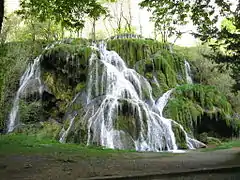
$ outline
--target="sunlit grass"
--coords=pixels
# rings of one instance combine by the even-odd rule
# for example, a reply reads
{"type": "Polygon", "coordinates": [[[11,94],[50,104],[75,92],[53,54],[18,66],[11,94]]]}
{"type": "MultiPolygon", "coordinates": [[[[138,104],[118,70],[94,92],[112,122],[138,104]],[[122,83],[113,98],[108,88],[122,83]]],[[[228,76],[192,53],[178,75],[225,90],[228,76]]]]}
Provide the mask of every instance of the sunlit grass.
{"type": "Polygon", "coordinates": [[[0,135],[0,155],[15,154],[34,154],[55,155],[59,155],[78,156],[84,158],[91,156],[95,157],[100,156],[112,157],[116,155],[127,153],[136,152],[133,150],[116,150],[100,147],[90,146],[86,146],[79,144],[64,144],[57,142],[59,141],[54,140],[39,138],[35,136],[30,136],[23,134],[11,134],[7,135],[0,135]]]}

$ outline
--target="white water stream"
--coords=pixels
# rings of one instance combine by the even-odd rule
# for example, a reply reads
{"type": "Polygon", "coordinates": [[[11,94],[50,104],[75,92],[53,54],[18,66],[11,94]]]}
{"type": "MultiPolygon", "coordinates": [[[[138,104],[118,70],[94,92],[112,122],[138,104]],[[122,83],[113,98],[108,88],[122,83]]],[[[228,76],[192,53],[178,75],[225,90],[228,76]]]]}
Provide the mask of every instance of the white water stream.
{"type": "MultiPolygon", "coordinates": [[[[13,106],[10,112],[8,121],[7,130],[8,133],[12,132],[20,122],[19,121],[18,116],[19,110],[19,106],[20,96],[26,88],[31,80],[37,80],[39,84],[39,93],[41,96],[43,87],[42,85],[40,75],[41,75],[40,66],[40,60],[42,55],[40,55],[34,59],[33,63],[29,64],[26,70],[22,76],[20,80],[20,85],[13,102],[13,106]]],[[[46,50],[53,47],[55,45],[53,44],[48,46],[44,49],[46,50]]]]}
{"type": "MultiPolygon", "coordinates": [[[[161,150],[175,151],[178,149],[174,133],[172,129],[172,124],[177,122],[164,118],[162,114],[163,110],[167,103],[173,90],[168,91],[155,102],[152,97],[152,88],[146,79],[134,70],[127,67],[123,59],[114,51],[108,51],[103,43],[98,46],[101,56],[100,60],[94,52],[89,61],[89,69],[90,67],[87,94],[88,103],[91,103],[96,97],[103,96],[104,97],[99,106],[95,106],[91,111],[91,117],[87,116],[88,126],[88,144],[96,143],[107,148],[127,149],[129,144],[133,144],[135,149],[138,151],[163,151],[161,150]],[[132,132],[127,132],[116,128],[117,124],[121,123],[118,116],[119,112],[123,114],[126,109],[124,109],[123,100],[127,106],[128,111],[130,111],[133,118],[130,123],[134,124],[136,129],[131,129],[135,132],[131,135],[132,132]],[[146,103],[143,99],[143,94],[148,95],[150,102],[146,103]]],[[[177,125],[182,129],[186,136],[187,144],[189,148],[193,148],[198,147],[201,143],[190,138],[184,130],[181,125],[177,125]]]]}
{"type": "MultiPolygon", "coordinates": [[[[95,47],[100,53],[100,60],[96,53],[92,53],[89,63],[89,68],[87,86],[87,105],[90,105],[97,97],[103,97],[100,103],[92,106],[87,112],[85,116],[88,126],[88,138],[87,143],[90,144],[96,143],[107,148],[121,149],[134,148],[138,151],[177,151],[178,148],[172,127],[173,123],[181,128],[186,137],[187,144],[190,149],[200,147],[202,143],[194,139],[190,138],[181,125],[174,121],[163,117],[163,110],[169,99],[173,89],[166,92],[159,99],[155,101],[152,96],[152,89],[148,81],[134,70],[127,67],[124,61],[116,52],[106,50],[105,43],[100,43],[99,47],[95,47]],[[122,123],[126,123],[131,126],[124,130],[120,127],[122,123]],[[130,119],[121,120],[119,114],[130,119]]],[[[14,100],[12,109],[9,116],[8,132],[12,132],[19,123],[18,118],[18,113],[20,96],[30,80],[35,79],[39,81],[39,93],[42,94],[42,88],[40,76],[40,54],[27,69],[21,78],[20,85],[14,100]]],[[[69,127],[61,132],[60,142],[65,142],[68,135],[74,125],[75,115],[70,120],[69,127]]],[[[186,72],[189,77],[190,66],[185,61],[186,72]]],[[[187,77],[189,84],[191,79],[187,77]]],[[[74,99],[72,103],[76,100],[74,99]]]]}
{"type": "Polygon", "coordinates": [[[190,64],[189,65],[188,61],[185,60],[184,62],[186,75],[187,83],[192,84],[193,82],[191,75],[191,71],[190,64]]]}

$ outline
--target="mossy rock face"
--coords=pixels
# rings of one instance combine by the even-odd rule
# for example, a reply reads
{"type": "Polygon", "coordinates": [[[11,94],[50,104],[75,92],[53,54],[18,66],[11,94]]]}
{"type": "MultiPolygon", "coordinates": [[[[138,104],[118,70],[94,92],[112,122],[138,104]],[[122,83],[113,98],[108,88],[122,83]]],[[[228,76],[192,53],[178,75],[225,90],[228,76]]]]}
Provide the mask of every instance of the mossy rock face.
{"type": "Polygon", "coordinates": [[[177,147],[180,149],[185,149],[189,148],[187,146],[186,138],[184,133],[180,127],[175,124],[172,124],[172,129],[174,133],[176,140],[177,147]]]}
{"type": "Polygon", "coordinates": [[[132,138],[133,137],[136,141],[137,137],[137,119],[136,121],[135,117],[128,115],[130,116],[125,116],[121,115],[117,117],[115,125],[115,129],[124,131],[126,133],[130,134],[132,138]]]}
{"type": "Polygon", "coordinates": [[[155,53],[161,48],[163,48],[163,44],[158,42],[158,41],[147,40],[139,39],[118,39],[114,40],[111,40],[107,42],[107,48],[115,51],[120,55],[130,68],[134,68],[133,67],[136,63],[138,61],[146,59],[149,59],[150,55],[155,53]]]}
{"type": "Polygon", "coordinates": [[[171,53],[168,51],[163,49],[163,50],[158,51],[153,57],[153,59],[155,70],[158,75],[159,76],[157,76],[159,80],[163,85],[168,86],[168,88],[172,88],[176,87],[177,84],[182,84],[186,83],[186,77],[184,65],[184,58],[179,55],[175,53],[171,53]],[[183,78],[178,78],[180,77],[185,77],[183,78]]]}
{"type": "Polygon", "coordinates": [[[140,133],[141,131],[143,132],[143,136],[146,136],[147,134],[147,120],[146,113],[140,104],[138,108],[138,105],[134,104],[127,100],[121,99],[119,102],[118,113],[114,120],[114,127],[116,130],[123,131],[126,135],[130,137],[134,140],[136,140],[140,137],[140,133]]]}
{"type": "Polygon", "coordinates": [[[59,77],[62,77],[63,83],[74,87],[75,86],[80,82],[82,82],[86,81],[87,77],[87,69],[88,61],[91,55],[91,48],[89,47],[79,45],[63,44],[59,44],[54,47],[54,48],[46,50],[41,59],[41,66],[43,71],[46,72],[52,72],[59,77]]]}
{"type": "Polygon", "coordinates": [[[47,93],[52,95],[53,97],[42,102],[45,104],[45,110],[51,117],[59,120],[60,122],[66,112],[66,108],[73,99],[76,94],[84,91],[86,85],[88,69],[88,61],[90,58],[92,52],[91,48],[86,45],[89,44],[81,39],[77,40],[71,40],[71,44],[57,44],[54,48],[46,50],[43,55],[41,59],[42,77],[44,83],[48,90],[47,93]]]}
{"type": "Polygon", "coordinates": [[[168,48],[167,44],[163,44],[153,40],[133,39],[117,39],[109,41],[107,45],[108,49],[116,51],[123,59],[127,63],[128,67],[133,68],[140,74],[144,76],[150,83],[152,87],[153,91],[153,97],[158,98],[165,92],[170,89],[176,87],[177,84],[183,84],[187,83],[186,79],[186,75],[184,62],[184,58],[181,54],[177,53],[170,52],[168,48]],[[154,78],[159,82],[159,87],[154,79],[154,78]]]}
{"type": "MultiPolygon", "coordinates": [[[[66,138],[66,142],[81,144],[87,144],[88,135],[87,122],[83,119],[82,110],[83,109],[79,109],[78,111],[79,115],[76,116],[74,120],[73,124],[66,138]]],[[[70,124],[70,120],[68,119],[67,118],[64,122],[64,130],[66,130],[68,129],[70,124]]]]}
{"type": "Polygon", "coordinates": [[[236,123],[237,124],[233,118],[231,118],[231,114],[234,114],[231,106],[224,95],[219,92],[218,90],[213,87],[209,86],[197,85],[199,84],[193,85],[188,84],[177,87],[175,91],[173,92],[172,97],[166,107],[164,112],[165,116],[173,119],[180,123],[188,133],[193,134],[196,138],[200,133],[207,132],[216,132],[217,135],[221,137],[230,137],[235,134],[239,132],[239,128],[240,126],[236,127],[236,123]]]}

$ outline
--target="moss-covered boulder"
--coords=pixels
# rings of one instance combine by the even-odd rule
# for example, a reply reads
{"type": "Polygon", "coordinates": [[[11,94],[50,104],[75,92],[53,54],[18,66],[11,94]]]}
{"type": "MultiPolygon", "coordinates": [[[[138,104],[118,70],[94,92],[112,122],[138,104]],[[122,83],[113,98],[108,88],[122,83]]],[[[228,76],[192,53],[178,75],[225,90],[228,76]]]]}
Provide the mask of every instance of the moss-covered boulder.
{"type": "Polygon", "coordinates": [[[188,132],[196,137],[203,132],[212,133],[214,132],[214,137],[231,137],[239,133],[239,121],[232,117],[233,111],[231,105],[225,96],[215,88],[211,86],[205,86],[197,84],[193,85],[188,84],[177,87],[173,93],[171,98],[164,112],[165,116],[166,116],[175,120],[183,126],[188,132]]]}
{"type": "Polygon", "coordinates": [[[86,77],[88,61],[90,57],[91,53],[91,48],[86,46],[79,45],[65,44],[59,44],[52,48],[51,48],[45,51],[42,57],[41,63],[42,71],[45,72],[49,72],[53,73],[59,78],[61,78],[62,83],[65,84],[75,87],[79,82],[86,81],[87,77],[86,77]]]}
{"type": "Polygon", "coordinates": [[[61,120],[66,112],[66,108],[76,94],[80,92],[85,88],[87,79],[88,67],[88,61],[90,58],[92,50],[85,42],[75,40],[68,44],[66,43],[58,44],[44,52],[41,58],[41,72],[44,85],[48,88],[47,97],[53,96],[49,99],[45,98],[43,102],[45,106],[44,107],[46,112],[48,112],[51,117],[55,119],[61,120]]]}
{"type": "Polygon", "coordinates": [[[113,50],[117,52],[127,64],[130,68],[133,68],[137,61],[149,59],[150,56],[155,53],[160,49],[164,47],[165,46],[161,43],[157,41],[152,40],[136,39],[114,39],[116,40],[111,40],[107,42],[107,47],[109,50],[113,50]]]}

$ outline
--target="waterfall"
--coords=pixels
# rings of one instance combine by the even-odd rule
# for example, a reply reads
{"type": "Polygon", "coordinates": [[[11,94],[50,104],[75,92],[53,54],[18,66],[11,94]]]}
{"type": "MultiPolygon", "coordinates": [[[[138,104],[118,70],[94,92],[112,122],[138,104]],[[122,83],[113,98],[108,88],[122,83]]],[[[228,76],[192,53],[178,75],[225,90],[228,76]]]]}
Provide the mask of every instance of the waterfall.
{"type": "Polygon", "coordinates": [[[74,123],[74,120],[76,116],[73,116],[70,120],[70,122],[68,127],[65,131],[64,127],[62,130],[62,133],[60,133],[61,135],[60,136],[60,140],[58,141],[62,143],[66,142],[66,139],[68,134],[72,128],[74,123]]]}
{"type": "MultiPolygon", "coordinates": [[[[19,103],[21,94],[22,94],[28,85],[31,80],[37,80],[39,85],[39,93],[41,96],[43,88],[41,81],[40,74],[41,76],[40,69],[40,60],[42,55],[40,55],[34,59],[33,63],[29,64],[26,70],[20,79],[20,84],[19,89],[18,89],[14,99],[12,108],[10,112],[8,121],[7,130],[8,133],[12,132],[15,129],[19,122],[18,116],[19,108],[19,103]]],[[[48,46],[44,49],[46,50],[53,47],[54,45],[55,44],[53,44],[48,46]]]]}
{"type": "Polygon", "coordinates": [[[39,82],[39,91],[40,95],[42,93],[42,89],[40,75],[40,60],[41,56],[38,56],[34,61],[32,64],[30,64],[22,76],[20,80],[20,86],[17,92],[13,102],[13,106],[10,112],[9,117],[9,122],[7,128],[7,132],[12,132],[17,125],[18,118],[19,102],[21,93],[24,91],[30,80],[35,79],[39,82]]]}
{"type": "MultiPolygon", "coordinates": [[[[94,50],[88,62],[88,74],[86,94],[85,96],[86,100],[83,114],[74,111],[66,113],[64,119],[69,121],[68,127],[63,127],[61,132],[59,141],[63,143],[66,142],[68,136],[75,126],[75,122],[80,120],[75,117],[80,115],[87,125],[87,145],[96,144],[104,147],[116,149],[134,149],[138,151],[175,151],[178,149],[174,132],[172,126],[176,124],[184,133],[188,148],[191,149],[199,147],[202,143],[190,137],[181,125],[173,120],[163,117],[163,111],[174,89],[169,90],[156,100],[153,99],[151,86],[147,80],[133,69],[128,68],[123,59],[114,51],[108,51],[104,42],[94,46],[94,50]]],[[[8,132],[12,132],[18,124],[18,118],[19,102],[23,93],[31,80],[37,80],[40,95],[43,90],[40,75],[40,64],[41,54],[30,64],[25,72],[22,76],[20,82],[20,86],[15,96],[12,109],[9,116],[8,132]]],[[[77,101],[79,94],[77,94],[67,108],[71,109],[77,101]]],[[[187,67],[186,62],[184,67],[187,67]]],[[[45,48],[48,49],[53,46],[45,48]]]]}
{"type": "Polygon", "coordinates": [[[187,83],[192,84],[193,82],[192,78],[191,77],[191,72],[190,63],[189,65],[188,61],[185,60],[184,62],[186,75],[187,83]]]}
{"type": "MultiPolygon", "coordinates": [[[[155,102],[152,97],[152,90],[150,85],[147,80],[133,69],[129,69],[122,58],[114,51],[107,51],[104,43],[101,43],[98,48],[100,53],[100,59],[94,52],[89,61],[89,71],[87,85],[87,96],[88,110],[84,118],[88,123],[88,136],[87,145],[97,143],[97,144],[108,148],[119,149],[125,149],[132,147],[139,151],[161,151],[165,150],[170,151],[174,151],[178,149],[174,133],[172,129],[172,124],[177,122],[164,118],[162,114],[163,110],[167,103],[173,90],[170,90],[165,93],[155,102]],[[123,130],[118,128],[122,123],[126,123],[127,120],[128,125],[133,123],[133,129],[127,130],[123,130]],[[98,103],[94,103],[99,96],[103,99],[98,103]],[[145,102],[143,96],[147,96],[151,101],[145,102]],[[119,114],[126,117],[122,122],[119,114]],[[128,117],[132,117],[129,121],[128,117]]],[[[196,148],[201,143],[188,137],[181,125],[177,125],[185,132],[188,148],[196,148]]]]}

